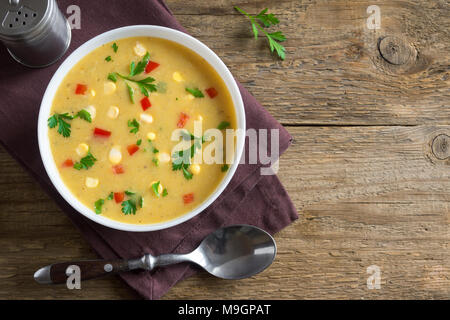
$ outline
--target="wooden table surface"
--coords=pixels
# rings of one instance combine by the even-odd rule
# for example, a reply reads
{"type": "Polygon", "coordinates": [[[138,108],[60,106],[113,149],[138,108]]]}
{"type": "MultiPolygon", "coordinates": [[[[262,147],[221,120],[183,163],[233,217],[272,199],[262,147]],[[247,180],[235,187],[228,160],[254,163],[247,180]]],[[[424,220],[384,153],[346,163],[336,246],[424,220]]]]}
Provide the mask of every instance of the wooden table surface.
{"type": "MultiPolygon", "coordinates": [[[[309,0],[281,1],[167,0],[169,7],[190,33],[205,43],[219,55],[239,81],[287,128],[294,138],[293,146],[281,157],[279,176],[298,210],[300,218],[275,236],[278,246],[278,257],[270,268],[257,276],[241,281],[226,281],[213,278],[201,273],[177,285],[163,298],[170,299],[248,298],[279,299],[382,299],[450,299],[450,67],[450,6],[447,0],[361,1],[327,1],[309,0]],[[233,5],[238,5],[253,14],[266,7],[280,18],[279,28],[287,35],[285,62],[271,56],[264,39],[253,40],[248,20],[233,10],[233,5]],[[369,29],[367,7],[377,4],[381,11],[381,29],[369,29]],[[381,273],[380,289],[367,289],[367,269],[376,265],[381,273]]],[[[34,181],[5,151],[0,150],[0,299],[51,299],[131,299],[140,297],[116,277],[82,283],[82,290],[69,290],[62,286],[39,286],[31,279],[36,267],[60,260],[95,258],[95,254],[68,219],[34,181]]]]}

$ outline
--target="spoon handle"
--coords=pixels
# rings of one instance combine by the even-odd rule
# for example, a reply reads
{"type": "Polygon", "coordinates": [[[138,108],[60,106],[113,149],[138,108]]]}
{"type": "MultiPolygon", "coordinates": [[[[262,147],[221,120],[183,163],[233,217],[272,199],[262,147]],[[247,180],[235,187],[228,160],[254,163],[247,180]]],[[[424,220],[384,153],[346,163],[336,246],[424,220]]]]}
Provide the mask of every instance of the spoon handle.
{"type": "Polygon", "coordinates": [[[186,261],[194,262],[193,257],[193,253],[192,252],[188,254],[164,254],[154,257],[154,261],[152,261],[151,267],[152,269],[157,267],[166,266],[183,262],[188,262],[186,261]]]}
{"type": "Polygon", "coordinates": [[[46,266],[40,269],[34,274],[34,278],[38,283],[45,284],[55,284],[66,283],[70,276],[74,274],[75,280],[77,276],[80,281],[92,279],[110,274],[129,271],[134,269],[143,268],[143,258],[130,260],[93,260],[77,261],[58,263],[46,266]]]}

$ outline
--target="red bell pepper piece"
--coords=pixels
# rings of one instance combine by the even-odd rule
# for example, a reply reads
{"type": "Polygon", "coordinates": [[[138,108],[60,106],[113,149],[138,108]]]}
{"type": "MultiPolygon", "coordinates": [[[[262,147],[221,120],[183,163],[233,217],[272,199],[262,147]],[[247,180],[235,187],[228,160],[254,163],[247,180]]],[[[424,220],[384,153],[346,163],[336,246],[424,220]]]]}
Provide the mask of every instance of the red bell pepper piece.
{"type": "Polygon", "coordinates": [[[72,159],[68,159],[64,161],[62,165],[62,167],[73,167],[74,163],[72,159]]]}
{"type": "Polygon", "coordinates": [[[180,115],[179,122],[178,120],[177,127],[179,128],[183,128],[188,120],[189,119],[189,115],[186,114],[182,112],[180,115]]]}
{"type": "Polygon", "coordinates": [[[217,90],[213,87],[209,88],[205,90],[211,99],[218,95],[218,94],[217,90]]]}
{"type": "Polygon", "coordinates": [[[82,95],[84,95],[87,89],[87,85],[81,84],[77,84],[75,92],[75,94],[82,95]]]}
{"type": "Polygon", "coordinates": [[[151,61],[149,61],[145,69],[145,73],[149,73],[158,67],[161,64],[151,61]]]}
{"type": "Polygon", "coordinates": [[[111,134],[111,132],[100,128],[95,127],[94,131],[94,135],[96,136],[103,137],[105,138],[110,136],[111,134]]]}
{"type": "Polygon", "coordinates": [[[145,111],[147,109],[151,107],[151,103],[148,97],[144,97],[144,98],[140,100],[141,105],[143,110],[145,111]]]}
{"type": "Polygon", "coordinates": [[[188,204],[192,202],[193,202],[194,198],[194,193],[191,193],[183,195],[183,198],[184,204],[188,204]]]}
{"type": "Polygon", "coordinates": [[[114,195],[114,199],[116,203],[120,203],[124,200],[125,194],[124,192],[115,192],[114,195]]]}
{"type": "Polygon", "coordinates": [[[132,155],[139,150],[139,146],[135,144],[134,144],[127,146],[127,149],[130,156],[132,155]]]}
{"type": "Polygon", "coordinates": [[[120,164],[116,165],[115,164],[112,168],[114,174],[123,174],[125,172],[123,166],[120,164]]]}

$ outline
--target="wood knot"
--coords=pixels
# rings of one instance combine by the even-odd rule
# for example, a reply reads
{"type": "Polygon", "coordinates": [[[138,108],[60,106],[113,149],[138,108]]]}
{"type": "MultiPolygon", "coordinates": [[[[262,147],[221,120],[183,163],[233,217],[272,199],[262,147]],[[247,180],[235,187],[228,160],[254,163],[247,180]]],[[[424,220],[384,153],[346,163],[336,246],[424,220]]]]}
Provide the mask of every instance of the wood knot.
{"type": "Polygon", "coordinates": [[[416,51],[414,47],[401,38],[391,36],[387,36],[379,42],[379,50],[382,57],[388,62],[395,65],[400,65],[407,64],[410,60],[414,59],[416,55],[416,51]]]}
{"type": "Polygon", "coordinates": [[[440,134],[434,138],[431,145],[431,149],[433,154],[436,158],[440,160],[444,160],[450,157],[450,138],[448,135],[444,134],[440,134]]]}

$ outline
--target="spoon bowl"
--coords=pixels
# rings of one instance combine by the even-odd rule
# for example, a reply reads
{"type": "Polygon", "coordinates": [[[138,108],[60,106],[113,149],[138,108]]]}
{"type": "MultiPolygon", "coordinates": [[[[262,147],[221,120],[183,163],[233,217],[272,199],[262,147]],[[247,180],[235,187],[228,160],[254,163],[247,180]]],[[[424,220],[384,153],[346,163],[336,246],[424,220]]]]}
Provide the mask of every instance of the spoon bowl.
{"type": "Polygon", "coordinates": [[[193,253],[193,262],[199,265],[208,272],[217,277],[227,279],[240,279],[252,276],[266,269],[272,262],[276,255],[276,244],[274,240],[268,233],[261,229],[253,226],[243,225],[237,225],[219,229],[207,236],[193,253]]]}

